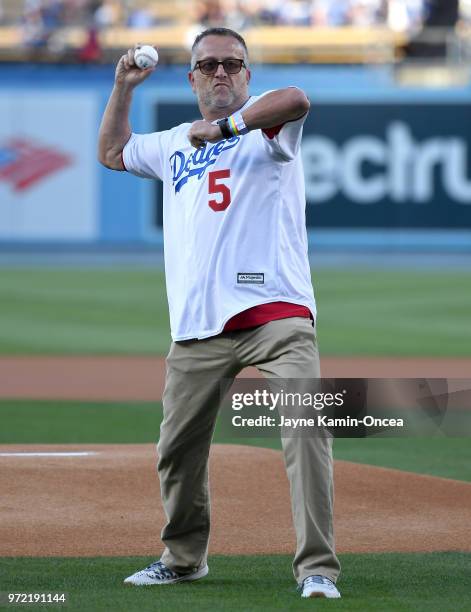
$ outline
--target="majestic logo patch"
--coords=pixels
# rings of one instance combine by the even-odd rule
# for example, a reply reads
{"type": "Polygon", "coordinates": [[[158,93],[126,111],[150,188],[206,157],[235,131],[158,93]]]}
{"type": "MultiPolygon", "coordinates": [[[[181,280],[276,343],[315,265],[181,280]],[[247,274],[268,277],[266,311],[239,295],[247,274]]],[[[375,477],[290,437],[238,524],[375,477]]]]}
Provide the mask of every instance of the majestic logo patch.
{"type": "Polygon", "coordinates": [[[172,171],[173,181],[173,185],[176,193],[178,193],[191,177],[197,177],[197,180],[202,180],[207,168],[215,163],[219,155],[224,151],[232,148],[238,144],[240,137],[233,137],[233,138],[221,141],[213,145],[206,145],[190,154],[186,155],[180,150],[175,151],[169,159],[172,171]]]}
{"type": "Polygon", "coordinates": [[[237,284],[264,284],[264,273],[237,273],[237,284]]]}

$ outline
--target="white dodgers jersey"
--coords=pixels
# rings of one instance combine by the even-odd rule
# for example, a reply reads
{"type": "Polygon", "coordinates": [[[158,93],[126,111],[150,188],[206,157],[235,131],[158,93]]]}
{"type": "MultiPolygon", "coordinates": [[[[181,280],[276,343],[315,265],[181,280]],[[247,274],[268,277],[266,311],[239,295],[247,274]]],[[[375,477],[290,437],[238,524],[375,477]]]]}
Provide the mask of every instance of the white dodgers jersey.
{"type": "MultiPolygon", "coordinates": [[[[304,118],[285,123],[279,132],[255,130],[245,135],[207,145],[197,150],[189,144],[187,135],[192,123],[184,123],[170,130],[143,135],[133,134],[123,150],[124,165],[128,171],[141,177],[162,179],[164,188],[163,205],[163,224],[166,280],[172,338],[176,341],[207,338],[219,334],[228,320],[238,313],[258,305],[280,301],[307,306],[315,318],[316,310],[308,260],[305,215],[305,191],[300,146],[304,118]]],[[[252,96],[240,111],[253,104],[259,97],[252,96]]]]}

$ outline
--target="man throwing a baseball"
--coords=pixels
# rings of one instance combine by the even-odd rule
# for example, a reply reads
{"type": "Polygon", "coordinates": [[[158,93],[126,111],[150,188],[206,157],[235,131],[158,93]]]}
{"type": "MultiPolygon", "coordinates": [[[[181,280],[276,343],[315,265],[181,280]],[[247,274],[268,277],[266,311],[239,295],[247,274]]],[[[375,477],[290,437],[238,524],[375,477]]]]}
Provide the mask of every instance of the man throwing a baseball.
{"type": "MultiPolygon", "coordinates": [[[[167,521],[161,535],[165,548],[161,559],[125,579],[127,585],[162,585],[200,579],[208,574],[207,555],[210,524],[208,481],[208,453],[222,396],[241,369],[252,364],[270,379],[309,379],[321,377],[315,329],[316,309],[307,254],[304,181],[300,150],[302,127],[310,106],[305,94],[294,86],[255,96],[249,94],[250,71],[246,44],[240,34],[225,28],[212,28],[198,35],[193,45],[189,80],[203,119],[161,132],[140,135],[133,133],[128,118],[134,88],[151,75],[153,69],[137,69],[132,49],[118,61],[113,91],[104,114],[99,137],[99,160],[109,168],[163,181],[165,270],[173,342],[167,358],[167,375],[163,401],[164,414],[158,447],[161,493],[167,521]]],[[[334,549],[333,521],[332,439],[328,437],[282,437],[282,443],[290,488],[297,547],[292,567],[303,597],[341,597],[335,584],[340,568],[334,549]]]]}

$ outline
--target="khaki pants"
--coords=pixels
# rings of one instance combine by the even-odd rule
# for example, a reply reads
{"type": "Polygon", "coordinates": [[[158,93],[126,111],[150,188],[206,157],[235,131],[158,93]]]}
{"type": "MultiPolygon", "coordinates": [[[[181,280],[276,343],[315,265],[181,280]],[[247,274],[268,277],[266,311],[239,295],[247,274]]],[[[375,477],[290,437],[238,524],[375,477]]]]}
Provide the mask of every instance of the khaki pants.
{"type": "MultiPolygon", "coordinates": [[[[210,505],[208,485],[208,455],[220,402],[221,379],[227,379],[227,391],[235,377],[245,366],[254,365],[268,378],[320,378],[319,358],[314,327],[309,319],[297,317],[273,321],[253,329],[224,333],[213,338],[172,343],[167,360],[167,375],[163,401],[164,414],[158,446],[160,479],[162,500],[168,522],[162,532],[162,539],[166,547],[161,561],[178,573],[188,573],[206,564],[210,524],[210,505]]],[[[297,543],[293,566],[295,580],[300,583],[308,575],[321,574],[335,581],[341,569],[334,551],[333,524],[333,484],[332,439],[327,437],[282,438],[285,463],[290,485],[292,511],[297,543]]]]}

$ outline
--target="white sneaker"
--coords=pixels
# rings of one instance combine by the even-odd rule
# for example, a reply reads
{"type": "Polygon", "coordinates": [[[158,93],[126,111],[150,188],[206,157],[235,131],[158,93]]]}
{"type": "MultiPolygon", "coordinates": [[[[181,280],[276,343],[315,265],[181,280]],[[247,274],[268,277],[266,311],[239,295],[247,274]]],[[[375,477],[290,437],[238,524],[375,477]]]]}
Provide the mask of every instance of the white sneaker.
{"type": "Polygon", "coordinates": [[[325,576],[317,575],[306,577],[301,586],[302,592],[301,597],[306,598],[322,597],[327,598],[339,598],[341,597],[340,593],[333,582],[325,576]]]}
{"type": "Polygon", "coordinates": [[[188,574],[179,574],[170,569],[162,561],[156,561],[144,569],[139,571],[128,577],[124,580],[124,584],[140,586],[145,585],[161,585],[170,584],[187,581],[193,581],[205,577],[209,572],[207,564],[200,569],[188,574]]]}

